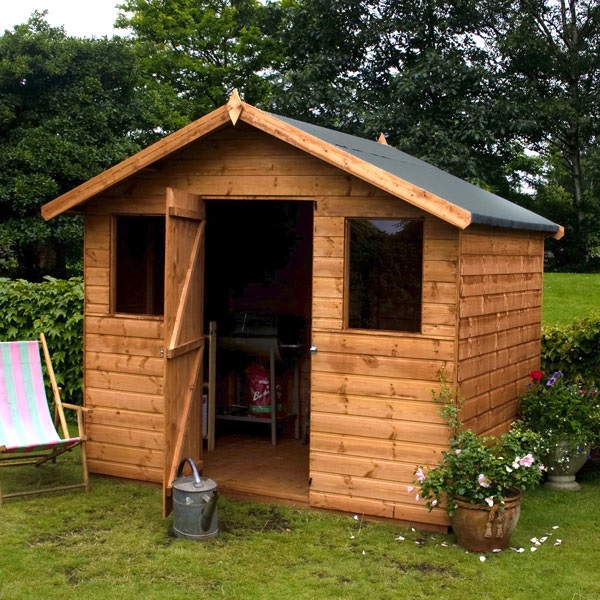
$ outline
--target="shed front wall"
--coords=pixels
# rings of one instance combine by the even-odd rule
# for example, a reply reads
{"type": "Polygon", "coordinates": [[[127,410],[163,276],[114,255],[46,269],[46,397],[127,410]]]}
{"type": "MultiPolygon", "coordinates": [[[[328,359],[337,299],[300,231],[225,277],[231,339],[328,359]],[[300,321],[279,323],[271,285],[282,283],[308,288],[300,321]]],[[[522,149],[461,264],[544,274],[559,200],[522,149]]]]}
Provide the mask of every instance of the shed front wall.
{"type": "Polygon", "coordinates": [[[415,464],[435,462],[447,443],[447,430],[431,400],[431,389],[437,385],[439,368],[443,365],[453,374],[457,330],[458,260],[459,235],[455,228],[341,171],[248,126],[240,125],[218,131],[85,205],[85,404],[94,409],[88,423],[88,459],[91,472],[162,483],[164,456],[164,360],[161,355],[164,338],[163,318],[111,314],[111,225],[113,214],[164,214],[166,186],[213,199],[238,199],[309,200],[314,202],[312,341],[319,348],[311,363],[311,412],[310,423],[311,473],[310,504],[316,506],[415,521],[446,524],[445,514],[429,513],[407,491],[415,464]],[[424,218],[424,257],[423,328],[420,334],[353,331],[343,329],[345,219],[349,217],[374,218],[424,218]]]}

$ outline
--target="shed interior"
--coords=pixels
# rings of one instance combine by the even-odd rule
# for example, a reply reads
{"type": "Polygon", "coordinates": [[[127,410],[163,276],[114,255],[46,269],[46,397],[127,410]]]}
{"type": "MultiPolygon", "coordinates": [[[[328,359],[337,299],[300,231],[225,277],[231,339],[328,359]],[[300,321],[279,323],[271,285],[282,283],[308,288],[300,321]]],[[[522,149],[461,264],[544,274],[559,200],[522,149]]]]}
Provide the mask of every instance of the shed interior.
{"type": "Polygon", "coordinates": [[[206,202],[207,226],[205,257],[205,331],[209,330],[211,322],[216,324],[217,340],[216,367],[216,428],[217,444],[223,443],[225,434],[240,433],[257,436],[268,436],[270,420],[270,351],[273,350],[277,411],[276,436],[280,439],[291,436],[298,438],[307,428],[309,409],[308,357],[311,311],[313,202],[285,201],[219,201],[206,202]]]}

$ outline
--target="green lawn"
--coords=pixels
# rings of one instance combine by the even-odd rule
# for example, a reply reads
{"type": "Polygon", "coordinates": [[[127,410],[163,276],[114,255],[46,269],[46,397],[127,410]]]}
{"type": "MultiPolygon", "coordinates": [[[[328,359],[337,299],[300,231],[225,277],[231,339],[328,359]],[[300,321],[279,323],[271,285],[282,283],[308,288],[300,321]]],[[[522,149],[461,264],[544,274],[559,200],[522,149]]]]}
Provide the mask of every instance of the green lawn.
{"type": "MultiPolygon", "coordinates": [[[[219,499],[219,536],[212,541],[198,542],[173,537],[172,518],[161,519],[161,490],[156,487],[92,475],[90,492],[69,492],[6,500],[0,511],[0,599],[14,600],[83,598],[87,599],[191,599],[200,598],[302,600],[325,599],[530,600],[535,598],[586,600],[600,599],[600,516],[600,462],[591,459],[578,477],[584,488],[579,492],[553,492],[540,488],[524,497],[520,520],[509,550],[483,557],[456,546],[452,535],[432,534],[391,523],[371,522],[349,515],[219,499]]],[[[545,280],[544,322],[548,324],[572,319],[600,306],[600,276],[548,274],[545,280]]],[[[62,461],[38,471],[28,468],[0,471],[5,488],[37,483],[38,476],[51,484],[57,472],[71,476],[76,464],[62,461]]]]}
{"type": "Polygon", "coordinates": [[[544,278],[543,317],[543,325],[565,324],[578,317],[582,317],[591,311],[600,311],[600,274],[545,273],[544,278]]]}
{"type": "MultiPolygon", "coordinates": [[[[512,539],[512,549],[484,557],[455,546],[453,535],[433,534],[390,523],[364,521],[358,516],[218,499],[219,533],[215,539],[201,542],[175,538],[172,533],[172,517],[161,519],[161,492],[157,487],[92,475],[90,492],[67,492],[6,500],[0,511],[0,598],[13,600],[82,598],[87,599],[225,598],[230,599],[365,599],[530,600],[534,598],[591,600],[600,597],[600,580],[596,566],[600,564],[600,521],[597,508],[600,491],[600,464],[590,460],[578,478],[584,486],[581,492],[552,492],[541,488],[525,496],[519,523],[512,539]],[[532,539],[546,540],[536,547],[532,539]]],[[[20,483],[20,475],[10,475],[13,484],[20,483]]]]}

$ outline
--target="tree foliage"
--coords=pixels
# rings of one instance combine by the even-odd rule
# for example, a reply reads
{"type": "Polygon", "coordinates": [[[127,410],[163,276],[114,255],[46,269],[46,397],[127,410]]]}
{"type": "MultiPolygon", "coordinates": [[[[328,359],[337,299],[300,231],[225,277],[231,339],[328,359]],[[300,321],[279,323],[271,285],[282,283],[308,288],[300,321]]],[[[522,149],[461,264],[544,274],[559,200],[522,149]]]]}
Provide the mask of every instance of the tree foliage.
{"type": "Polygon", "coordinates": [[[139,149],[135,134],[146,127],[152,113],[138,89],[139,71],[136,57],[126,41],[118,39],[80,39],[67,37],[62,29],[50,27],[39,12],[26,23],[0,37],[0,273],[38,281],[45,273],[63,276],[76,271],[81,258],[81,225],[71,217],[59,218],[45,224],[40,215],[40,206],[69,190],[139,149]]]}
{"type": "Polygon", "coordinates": [[[558,267],[577,270],[590,267],[590,256],[598,246],[599,211],[600,199],[597,182],[598,162],[597,144],[600,133],[600,6],[596,0],[490,0],[482,3],[486,13],[485,26],[482,30],[514,111],[515,136],[520,135],[544,160],[545,172],[534,183],[538,190],[535,208],[544,214],[560,208],[566,220],[567,236],[555,250],[558,267]]]}
{"type": "Polygon", "coordinates": [[[276,38],[266,32],[273,30],[274,11],[257,0],[127,0],[119,7],[129,13],[121,13],[117,22],[124,27],[128,27],[133,31],[135,45],[143,62],[146,89],[156,92],[170,108],[163,125],[164,132],[171,131],[225,103],[233,88],[241,88],[248,102],[256,104],[268,95],[270,84],[270,70],[277,54],[278,43],[276,38]]]}
{"type": "Polygon", "coordinates": [[[42,223],[39,206],[150,143],[225,103],[233,88],[238,88],[245,100],[267,110],[375,139],[382,131],[391,144],[566,225],[565,240],[550,243],[556,269],[591,269],[593,254],[600,254],[600,153],[598,147],[600,102],[600,10],[597,0],[345,0],[123,0],[117,25],[130,28],[130,39],[81,40],[67,37],[62,29],[50,28],[40,13],[0,38],[0,272],[38,280],[43,273],[67,274],[80,257],[80,225],[72,217],[42,223]]]}

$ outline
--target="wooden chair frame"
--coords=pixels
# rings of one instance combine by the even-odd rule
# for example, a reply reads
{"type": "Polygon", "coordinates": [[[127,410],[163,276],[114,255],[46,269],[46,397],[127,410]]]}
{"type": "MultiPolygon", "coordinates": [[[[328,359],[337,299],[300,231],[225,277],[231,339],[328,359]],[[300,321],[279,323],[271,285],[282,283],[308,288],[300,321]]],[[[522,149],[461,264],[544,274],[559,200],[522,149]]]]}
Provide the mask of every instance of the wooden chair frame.
{"type": "Polygon", "coordinates": [[[85,445],[87,438],[85,434],[85,415],[91,412],[91,409],[67,403],[62,402],[45,337],[42,332],[39,342],[43,353],[49,379],[51,384],[55,406],[54,415],[54,426],[58,433],[59,425],[62,433],[62,439],[45,448],[38,450],[30,450],[23,447],[22,451],[14,448],[9,451],[5,445],[0,441],[0,467],[18,466],[31,464],[37,467],[50,460],[54,462],[58,456],[81,445],[81,455],[83,479],[82,483],[3,494],[0,482],[0,507],[6,497],[8,498],[81,488],[89,491],[89,478],[85,445]],[[64,411],[65,408],[75,410],[77,414],[78,435],[74,438],[70,437],[64,411]]]}

